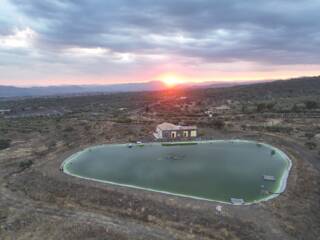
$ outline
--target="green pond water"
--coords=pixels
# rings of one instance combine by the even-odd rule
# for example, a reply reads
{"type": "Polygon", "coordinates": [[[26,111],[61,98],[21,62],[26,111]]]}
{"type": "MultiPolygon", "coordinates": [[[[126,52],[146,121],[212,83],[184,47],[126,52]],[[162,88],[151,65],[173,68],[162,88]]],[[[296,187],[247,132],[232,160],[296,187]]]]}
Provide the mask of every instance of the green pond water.
{"type": "Polygon", "coordinates": [[[249,141],[232,140],[228,141],[220,141],[202,142],[192,145],[185,145],[165,146],[160,143],[152,143],[141,145],[133,145],[130,149],[127,144],[118,144],[104,145],[88,148],[71,156],[64,162],[63,169],[67,174],[88,179],[132,187],[140,188],[196,198],[225,202],[230,202],[231,198],[243,199],[246,204],[273,198],[285,189],[286,181],[291,165],[290,159],[281,151],[269,145],[249,141]],[[263,175],[274,176],[276,181],[265,181],[263,175]]]}

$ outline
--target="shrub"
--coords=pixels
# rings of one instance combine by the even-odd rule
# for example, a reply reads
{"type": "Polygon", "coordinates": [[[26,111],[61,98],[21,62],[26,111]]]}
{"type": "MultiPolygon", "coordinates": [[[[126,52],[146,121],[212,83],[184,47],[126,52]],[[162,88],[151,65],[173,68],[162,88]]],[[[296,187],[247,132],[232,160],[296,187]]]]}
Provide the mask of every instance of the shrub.
{"type": "Polygon", "coordinates": [[[116,119],[116,122],[119,123],[124,123],[128,124],[132,122],[132,119],[131,119],[127,117],[120,117],[116,119]]]}
{"type": "Polygon", "coordinates": [[[223,120],[219,119],[213,121],[212,120],[211,125],[218,129],[220,129],[224,128],[225,124],[225,122],[223,120]]]}
{"type": "Polygon", "coordinates": [[[19,163],[19,167],[24,170],[28,168],[30,168],[33,163],[33,161],[31,160],[27,160],[23,161],[19,163]]]}
{"type": "Polygon", "coordinates": [[[198,130],[198,137],[202,137],[205,136],[205,132],[202,130],[198,130]]]}
{"type": "Polygon", "coordinates": [[[0,139],[0,150],[2,150],[10,147],[11,143],[11,140],[9,139],[0,139]]]}
{"type": "Polygon", "coordinates": [[[315,135],[314,133],[305,133],[305,137],[307,137],[309,139],[313,138],[315,135]]]}
{"type": "Polygon", "coordinates": [[[259,103],[257,106],[257,112],[263,112],[266,108],[266,104],[264,103],[259,103]]]}
{"type": "Polygon", "coordinates": [[[272,132],[290,133],[294,130],[293,129],[292,127],[284,126],[267,126],[266,129],[267,131],[272,132]]]}
{"type": "Polygon", "coordinates": [[[70,126],[68,127],[66,127],[63,131],[67,132],[71,132],[74,131],[74,128],[70,126]]]}
{"type": "Polygon", "coordinates": [[[318,106],[317,102],[313,101],[306,101],[305,104],[306,104],[306,108],[309,109],[314,109],[318,107],[318,106]]]}
{"type": "Polygon", "coordinates": [[[317,146],[318,145],[314,142],[309,142],[311,141],[307,142],[306,141],[305,146],[306,146],[311,150],[315,149],[317,146]]]}

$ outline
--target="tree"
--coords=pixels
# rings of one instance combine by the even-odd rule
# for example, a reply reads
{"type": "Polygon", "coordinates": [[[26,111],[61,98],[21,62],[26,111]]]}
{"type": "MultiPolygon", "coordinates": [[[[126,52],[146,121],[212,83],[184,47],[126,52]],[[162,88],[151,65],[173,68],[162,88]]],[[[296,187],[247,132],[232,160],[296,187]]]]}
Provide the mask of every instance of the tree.
{"type": "Polygon", "coordinates": [[[309,109],[314,109],[318,107],[318,106],[317,102],[313,101],[306,101],[305,104],[306,104],[306,108],[309,109]]]}

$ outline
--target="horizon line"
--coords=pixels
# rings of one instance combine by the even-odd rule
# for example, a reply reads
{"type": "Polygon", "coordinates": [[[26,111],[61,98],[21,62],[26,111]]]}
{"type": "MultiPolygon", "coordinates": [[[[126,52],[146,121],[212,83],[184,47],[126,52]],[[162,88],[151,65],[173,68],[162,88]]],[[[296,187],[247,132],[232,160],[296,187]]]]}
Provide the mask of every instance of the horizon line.
{"type": "MultiPolygon", "coordinates": [[[[248,83],[253,82],[251,83],[267,82],[298,79],[301,78],[316,77],[320,77],[320,73],[319,75],[303,75],[285,78],[260,79],[252,79],[246,80],[242,79],[222,80],[214,80],[192,81],[187,81],[180,83],[176,84],[177,86],[188,85],[192,84],[199,85],[209,83],[207,84],[214,83],[220,84],[226,83],[224,84],[240,83],[238,84],[244,83],[248,83]]],[[[144,84],[149,83],[160,82],[164,84],[165,85],[164,81],[160,80],[151,80],[147,81],[125,82],[116,83],[118,82],[110,83],[103,83],[81,84],[74,83],[66,84],[60,84],[56,85],[54,84],[50,85],[46,84],[47,85],[37,84],[24,85],[16,84],[1,84],[0,82],[0,86],[5,87],[29,88],[44,87],[42,88],[49,87],[63,87],[72,86],[76,87],[87,86],[110,86],[117,85],[138,84],[144,84]]]]}

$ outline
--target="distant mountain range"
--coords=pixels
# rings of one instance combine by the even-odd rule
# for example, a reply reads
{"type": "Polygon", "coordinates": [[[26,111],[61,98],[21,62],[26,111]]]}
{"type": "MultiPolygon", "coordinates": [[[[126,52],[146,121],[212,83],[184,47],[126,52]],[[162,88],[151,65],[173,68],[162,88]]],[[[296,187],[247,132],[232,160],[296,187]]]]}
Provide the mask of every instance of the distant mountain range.
{"type": "Polygon", "coordinates": [[[166,87],[162,82],[158,81],[151,81],[153,82],[139,83],[118,84],[106,85],[66,85],[56,86],[34,87],[26,87],[4,86],[0,86],[0,97],[17,97],[40,96],[65,95],[73,95],[97,93],[127,92],[142,91],[146,91],[161,90],[166,87]]]}
{"type": "MultiPolygon", "coordinates": [[[[163,82],[159,81],[149,81],[151,82],[135,83],[120,84],[102,85],[65,85],[57,86],[35,87],[26,87],[4,86],[0,86],[0,97],[4,98],[11,97],[26,97],[41,96],[64,95],[79,95],[86,94],[103,93],[126,92],[153,91],[155,91],[167,89],[167,86],[163,82]]],[[[181,84],[176,87],[182,88],[191,87],[225,87],[229,86],[240,85],[235,83],[211,82],[201,83],[197,84],[193,83],[181,84]]]]}
{"type": "MultiPolygon", "coordinates": [[[[66,85],[56,86],[34,87],[26,87],[4,86],[0,86],[0,98],[23,97],[52,96],[55,95],[82,95],[102,93],[128,92],[151,91],[157,91],[167,89],[167,86],[163,82],[159,81],[149,81],[151,82],[135,83],[118,84],[104,85],[66,85]]],[[[177,87],[182,88],[213,88],[230,87],[242,85],[249,85],[259,83],[263,83],[270,82],[273,80],[267,80],[263,81],[252,81],[230,82],[214,81],[210,82],[196,83],[187,83],[178,85],[177,87]]],[[[320,77],[305,77],[303,78],[297,78],[292,80],[296,80],[303,79],[301,80],[318,78],[320,77]]]]}

